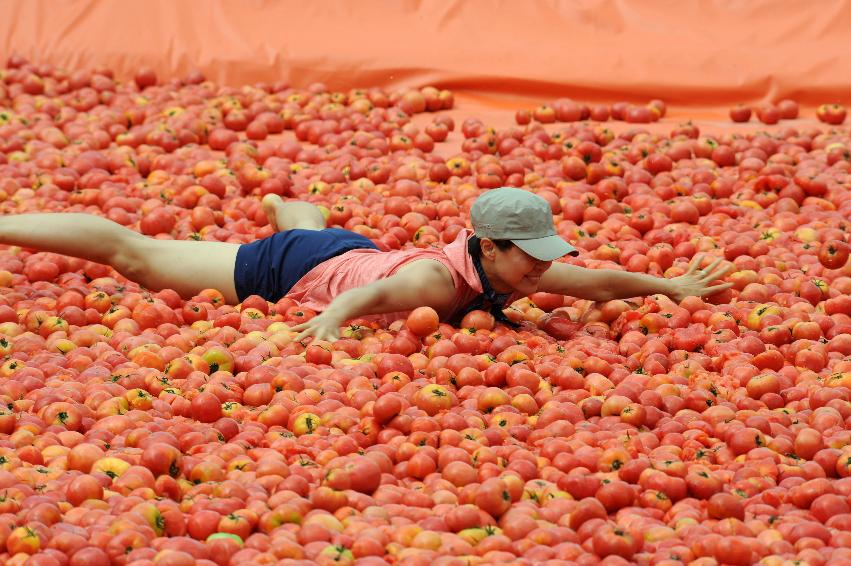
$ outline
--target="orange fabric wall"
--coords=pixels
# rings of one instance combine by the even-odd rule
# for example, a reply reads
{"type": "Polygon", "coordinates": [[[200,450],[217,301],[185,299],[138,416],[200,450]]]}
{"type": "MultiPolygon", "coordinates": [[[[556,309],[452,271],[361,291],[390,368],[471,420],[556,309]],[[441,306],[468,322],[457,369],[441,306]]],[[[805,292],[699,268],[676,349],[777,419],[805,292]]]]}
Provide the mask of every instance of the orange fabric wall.
{"type": "Polygon", "coordinates": [[[196,66],[212,81],[232,85],[285,79],[296,86],[319,80],[338,90],[362,85],[391,87],[435,85],[450,89],[543,100],[567,95],[583,101],[630,99],[639,103],[656,96],[676,105],[709,106],[792,97],[809,106],[825,102],[851,102],[851,3],[839,0],[635,1],[597,0],[257,0],[6,0],[0,3],[0,58],[17,51],[35,62],[48,62],[69,68],[113,67],[119,77],[128,78],[139,65],[155,67],[164,77],[181,76],[196,66]]]}

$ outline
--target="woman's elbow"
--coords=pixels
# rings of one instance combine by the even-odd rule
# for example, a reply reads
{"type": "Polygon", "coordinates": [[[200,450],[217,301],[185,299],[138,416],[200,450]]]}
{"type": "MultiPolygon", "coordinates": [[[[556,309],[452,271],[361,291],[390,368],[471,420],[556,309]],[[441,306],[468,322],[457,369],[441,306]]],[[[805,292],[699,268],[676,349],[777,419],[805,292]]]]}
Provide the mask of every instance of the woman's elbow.
{"type": "Polygon", "coordinates": [[[609,289],[597,289],[595,292],[594,297],[589,299],[598,302],[607,302],[618,298],[616,293],[609,289]]]}
{"type": "Polygon", "coordinates": [[[589,291],[587,295],[581,298],[592,301],[599,302],[607,302],[618,298],[615,293],[608,289],[594,289],[589,291]]]}
{"type": "Polygon", "coordinates": [[[573,290],[573,293],[562,293],[564,294],[572,296],[577,299],[601,302],[605,302],[617,298],[611,289],[592,286],[587,286],[580,289],[573,290]]]}

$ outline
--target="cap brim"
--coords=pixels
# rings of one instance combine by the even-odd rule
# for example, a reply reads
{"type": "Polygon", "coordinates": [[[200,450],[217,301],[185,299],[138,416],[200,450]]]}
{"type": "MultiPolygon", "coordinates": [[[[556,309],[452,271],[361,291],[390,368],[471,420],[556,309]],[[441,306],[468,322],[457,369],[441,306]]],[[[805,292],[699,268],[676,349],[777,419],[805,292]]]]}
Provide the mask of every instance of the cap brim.
{"type": "Polygon", "coordinates": [[[566,255],[570,255],[575,256],[579,255],[578,250],[563,239],[556,235],[533,239],[510,240],[522,250],[533,257],[541,261],[552,261],[566,255]]]}

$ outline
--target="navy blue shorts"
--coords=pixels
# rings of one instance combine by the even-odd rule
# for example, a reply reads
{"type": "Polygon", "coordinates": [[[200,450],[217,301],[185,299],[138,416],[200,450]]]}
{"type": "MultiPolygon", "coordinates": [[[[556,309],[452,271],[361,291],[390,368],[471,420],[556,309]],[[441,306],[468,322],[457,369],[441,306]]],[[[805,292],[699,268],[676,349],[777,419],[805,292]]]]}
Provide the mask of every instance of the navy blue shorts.
{"type": "Polygon", "coordinates": [[[370,239],[351,231],[337,228],[328,228],[321,230],[294,229],[276,233],[271,236],[240,246],[237,253],[234,277],[237,296],[241,302],[250,295],[258,295],[272,302],[276,302],[285,295],[302,277],[319,264],[329,259],[355,249],[379,249],[370,239]]]}

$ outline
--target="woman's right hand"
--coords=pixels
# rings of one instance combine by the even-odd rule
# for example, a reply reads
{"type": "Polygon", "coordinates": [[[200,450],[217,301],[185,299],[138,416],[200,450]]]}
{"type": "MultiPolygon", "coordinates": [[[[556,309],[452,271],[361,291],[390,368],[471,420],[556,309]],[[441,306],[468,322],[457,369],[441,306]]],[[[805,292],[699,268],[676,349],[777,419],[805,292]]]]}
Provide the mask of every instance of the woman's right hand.
{"type": "Polygon", "coordinates": [[[300,342],[306,338],[311,336],[318,340],[324,340],[332,342],[340,339],[340,328],[343,322],[337,317],[327,311],[324,311],[307,321],[289,328],[291,331],[300,332],[293,340],[300,342]]]}

